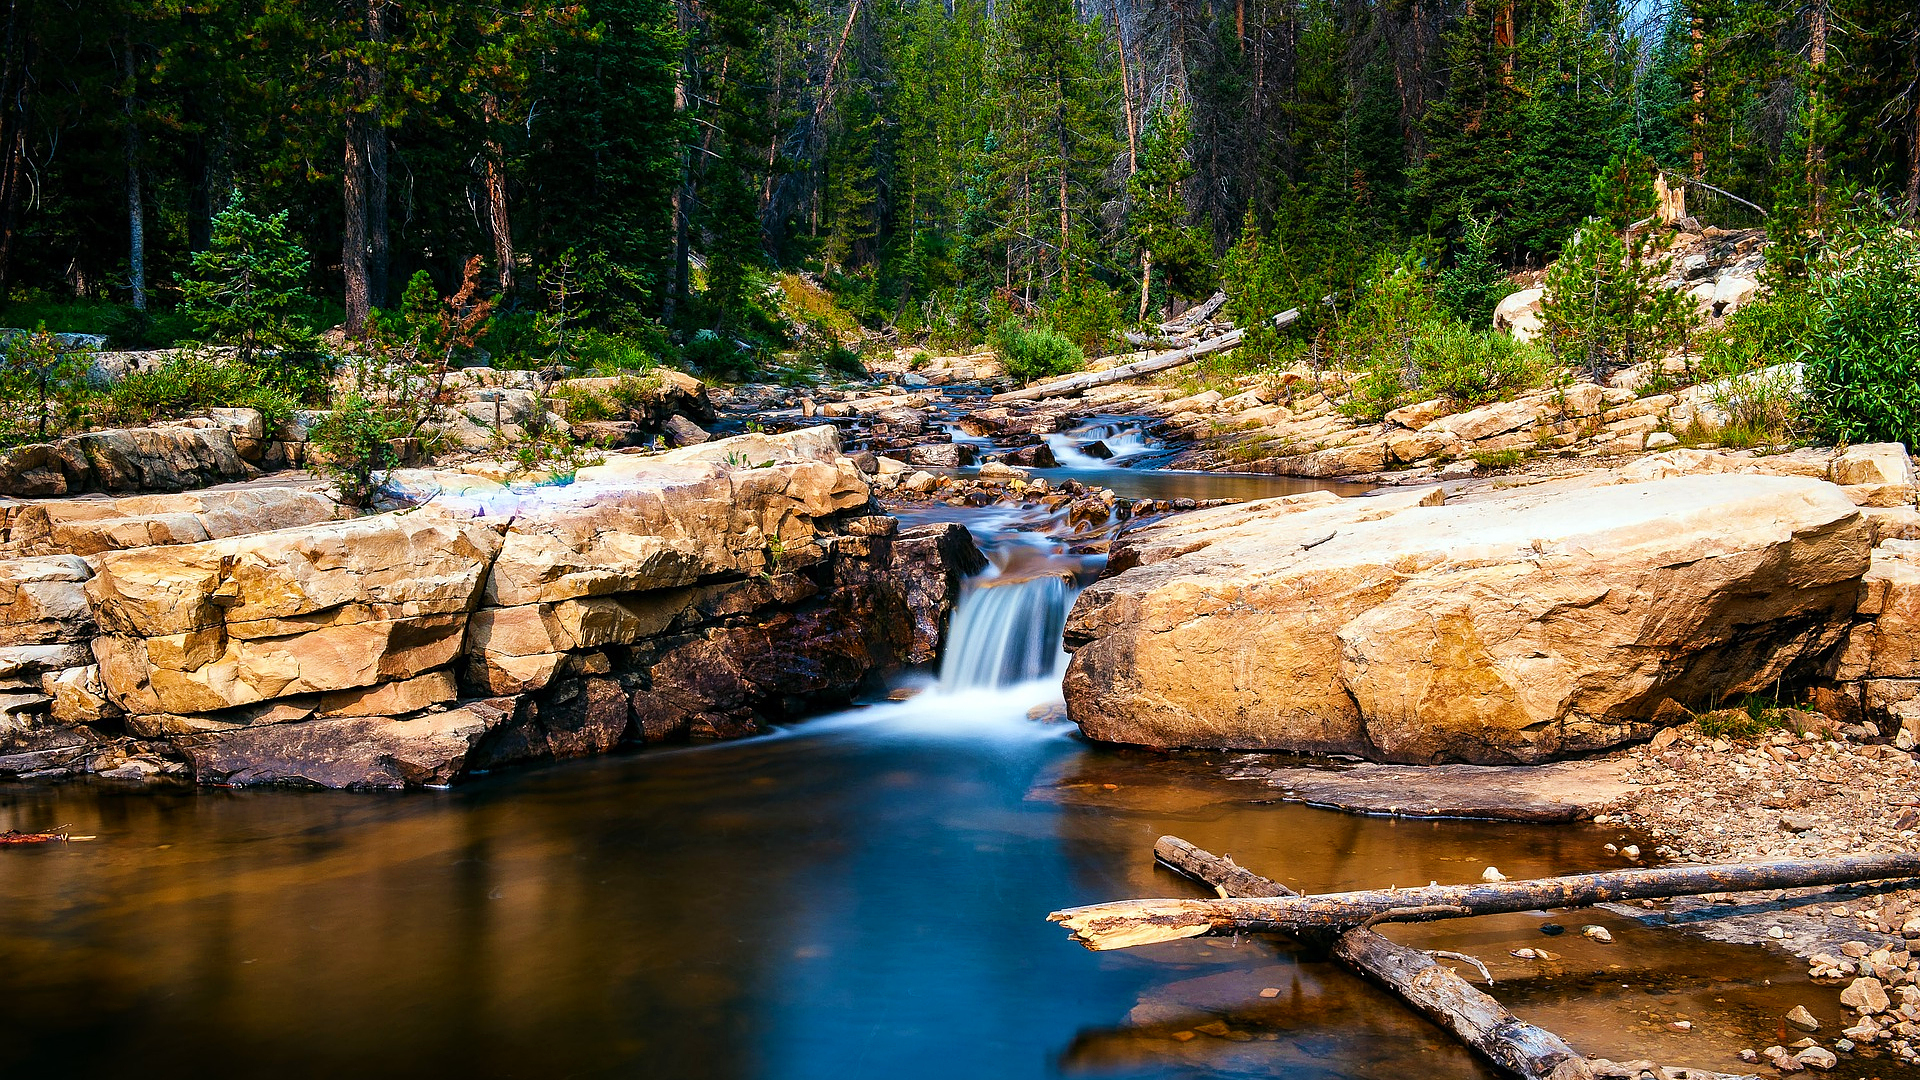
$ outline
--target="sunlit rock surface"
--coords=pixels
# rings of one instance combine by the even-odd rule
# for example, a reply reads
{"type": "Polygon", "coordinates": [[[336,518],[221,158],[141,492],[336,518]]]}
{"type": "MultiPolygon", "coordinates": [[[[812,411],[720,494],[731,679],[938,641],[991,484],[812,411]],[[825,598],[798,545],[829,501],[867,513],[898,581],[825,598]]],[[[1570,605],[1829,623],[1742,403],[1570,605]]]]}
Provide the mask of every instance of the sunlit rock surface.
{"type": "Polygon", "coordinates": [[[1117,573],[1083,592],[1066,630],[1074,655],[1065,684],[1070,714],[1094,739],[1162,747],[1211,746],[1348,754],[1389,762],[1532,763],[1645,738],[1664,717],[1769,685],[1796,665],[1811,665],[1846,635],[1873,543],[1873,529],[1841,487],[1809,478],[1731,474],[1623,484],[1605,476],[1484,494],[1470,501],[1429,506],[1437,489],[1345,500],[1318,493],[1176,515],[1125,537],[1113,556],[1117,573]]]}
{"type": "MultiPolygon", "coordinates": [[[[0,561],[0,671],[20,693],[0,692],[0,722],[13,732],[69,730],[80,753],[101,724],[174,745],[201,782],[381,787],[445,783],[472,769],[607,751],[624,740],[745,734],[795,710],[847,698],[873,673],[933,657],[963,576],[981,560],[960,526],[934,526],[904,533],[873,505],[866,477],[844,456],[830,427],[775,436],[747,435],[659,455],[615,455],[560,484],[518,481],[497,465],[394,473],[390,493],[405,509],[353,518],[297,489],[234,490],[173,497],[24,504],[9,507],[7,550],[45,554],[0,561]]],[[[41,747],[0,746],[0,772],[28,773],[47,763],[41,747]],[[8,769],[9,749],[39,754],[8,769]]]]}

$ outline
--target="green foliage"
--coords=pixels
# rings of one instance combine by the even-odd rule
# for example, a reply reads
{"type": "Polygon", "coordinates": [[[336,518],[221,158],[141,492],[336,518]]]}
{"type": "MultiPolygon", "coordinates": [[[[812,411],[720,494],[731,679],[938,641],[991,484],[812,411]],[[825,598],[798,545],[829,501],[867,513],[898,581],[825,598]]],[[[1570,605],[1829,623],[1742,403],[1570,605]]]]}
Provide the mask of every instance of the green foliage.
{"type": "Polygon", "coordinates": [[[1465,219],[1464,233],[1453,265],[1439,274],[1436,298],[1440,305],[1458,320],[1472,327],[1490,326],[1494,310],[1506,292],[1508,281],[1493,257],[1492,230],[1489,224],[1468,214],[1465,219]]]}
{"type": "Polygon", "coordinates": [[[287,210],[262,218],[248,209],[241,194],[235,191],[226,209],[213,218],[211,245],[193,257],[190,270],[179,282],[182,309],[209,340],[236,346],[243,361],[252,362],[263,350],[311,351],[316,340],[300,311],[309,302],[302,286],[311,266],[297,239],[289,234],[287,210]]]}
{"type": "Polygon", "coordinates": [[[1418,338],[1415,350],[1422,391],[1448,400],[1459,407],[1471,407],[1510,397],[1517,393],[1538,388],[1548,382],[1553,365],[1544,349],[1530,343],[1521,343],[1505,332],[1472,329],[1455,324],[1431,324],[1418,338]]]}
{"type": "Polygon", "coordinates": [[[125,426],[149,424],[155,421],[203,415],[213,407],[248,407],[260,410],[270,431],[289,419],[300,402],[250,364],[223,361],[191,349],[174,353],[152,370],[131,372],[110,386],[103,398],[93,405],[97,422],[125,426]]]}
{"type": "Polygon", "coordinates": [[[1103,355],[1113,352],[1113,332],[1126,325],[1113,290],[1104,283],[1088,275],[1073,278],[1046,309],[1047,321],[1054,330],[1071,341],[1085,353],[1103,355]]]}
{"type": "Polygon", "coordinates": [[[335,485],[340,501],[350,506],[367,507],[385,483],[393,462],[393,442],[410,434],[404,416],[355,392],[336,403],[332,411],[309,430],[309,465],[335,485]]]}
{"type": "Polygon", "coordinates": [[[1635,230],[1623,238],[1609,222],[1591,218],[1571,240],[1547,275],[1542,317],[1547,345],[1561,362],[1585,369],[1595,381],[1604,381],[1610,371],[1663,355],[1688,343],[1698,321],[1690,295],[1660,284],[1672,271],[1672,259],[1664,253],[1664,242],[1647,229],[1635,230]]]}
{"type": "Polygon", "coordinates": [[[42,323],[35,331],[12,335],[0,343],[0,399],[14,406],[24,405],[32,410],[24,425],[11,407],[0,425],[0,439],[10,443],[21,441],[27,435],[43,440],[48,437],[51,414],[57,402],[72,400],[77,383],[89,368],[84,352],[61,345],[42,323]]]}
{"type": "Polygon", "coordinates": [[[1272,363],[1281,353],[1281,333],[1269,321],[1297,296],[1296,279],[1282,243],[1259,226],[1250,210],[1244,219],[1240,235],[1222,263],[1223,287],[1228,294],[1227,313],[1246,333],[1238,350],[1252,363],[1272,363]]]}
{"type": "Polygon", "coordinates": [[[1883,223],[1866,227],[1850,245],[1814,266],[1808,286],[1813,301],[1805,346],[1805,379],[1816,425],[1824,437],[1839,442],[1897,441],[1920,448],[1920,240],[1907,230],[1883,223]]]}
{"type": "Polygon", "coordinates": [[[1084,364],[1084,354],[1079,346],[1063,335],[1049,328],[1025,328],[1014,320],[1007,320],[994,333],[994,344],[1009,374],[1022,383],[1075,372],[1084,364]]]}

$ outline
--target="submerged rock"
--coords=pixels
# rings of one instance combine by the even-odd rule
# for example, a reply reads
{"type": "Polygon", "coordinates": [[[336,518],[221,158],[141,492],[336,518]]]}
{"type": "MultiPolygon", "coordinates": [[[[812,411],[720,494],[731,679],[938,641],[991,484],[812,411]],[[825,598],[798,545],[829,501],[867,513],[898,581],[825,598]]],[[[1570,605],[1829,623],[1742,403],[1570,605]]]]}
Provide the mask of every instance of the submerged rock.
{"type": "Polygon", "coordinates": [[[1390,762],[1533,763],[1646,738],[1677,706],[1768,686],[1796,663],[1817,657],[1845,632],[1872,543],[1871,528],[1840,489],[1819,480],[1725,474],[1599,488],[1576,482],[1492,493],[1476,501],[1432,506],[1434,491],[1350,499],[1315,492],[1166,518],[1121,539],[1107,578],[1083,592],[1066,629],[1074,654],[1065,685],[1070,713],[1089,737],[1159,747],[1202,746],[1349,754],[1390,762]]]}

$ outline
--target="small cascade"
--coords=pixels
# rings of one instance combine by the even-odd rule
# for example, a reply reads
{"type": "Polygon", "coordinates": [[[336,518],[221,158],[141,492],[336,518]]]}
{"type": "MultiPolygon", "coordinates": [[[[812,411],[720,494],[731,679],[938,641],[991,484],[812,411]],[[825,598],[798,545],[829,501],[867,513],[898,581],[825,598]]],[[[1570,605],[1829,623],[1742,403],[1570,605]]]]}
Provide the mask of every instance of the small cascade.
{"type": "Polygon", "coordinates": [[[984,581],[963,595],[954,613],[941,670],[939,688],[942,694],[998,689],[1057,676],[1066,657],[1061,644],[1063,626],[1075,591],[1067,578],[1052,573],[1009,581],[984,581]]]}
{"type": "Polygon", "coordinates": [[[1071,469],[1111,468],[1118,463],[1160,449],[1159,445],[1147,437],[1139,421],[1102,421],[1083,425],[1070,431],[1046,435],[1045,439],[1061,467],[1071,469]],[[1103,457],[1087,453],[1083,448],[1095,443],[1103,444],[1109,453],[1103,457]]]}

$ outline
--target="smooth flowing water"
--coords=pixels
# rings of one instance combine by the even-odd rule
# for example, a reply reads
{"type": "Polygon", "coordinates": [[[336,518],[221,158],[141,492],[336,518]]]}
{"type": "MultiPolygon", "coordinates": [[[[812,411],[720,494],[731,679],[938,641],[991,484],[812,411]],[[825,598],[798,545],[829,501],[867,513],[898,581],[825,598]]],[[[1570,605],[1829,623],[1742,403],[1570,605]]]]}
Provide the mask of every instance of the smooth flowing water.
{"type": "MultiPolygon", "coordinates": [[[[1088,569],[1007,511],[984,510],[975,519],[996,568],[965,597],[946,670],[916,676],[919,696],[819,718],[750,741],[649,750],[480,778],[449,791],[380,796],[264,790],[151,793],[96,783],[0,787],[0,829],[69,825],[97,841],[0,852],[0,1076],[360,1076],[816,1078],[1144,1077],[1479,1078],[1490,1074],[1447,1037],[1326,959],[1265,939],[1198,939],[1116,954],[1088,954],[1043,918],[1048,910],[1121,897],[1199,893],[1152,863],[1153,838],[1172,831],[1309,891],[1474,879],[1491,863],[1513,878],[1607,866],[1601,830],[1376,819],[1246,800],[1260,795],[1218,778],[1227,755],[1159,755],[1090,746],[1058,718],[1058,619],[1088,569]]],[[[1838,1008],[1785,961],[1592,912],[1569,915],[1614,928],[1615,945],[1541,936],[1536,914],[1394,930],[1404,941],[1475,952],[1492,964],[1502,999],[1593,1053],[1730,1068],[1733,1048],[1772,1043],[1780,1014],[1802,1000],[1833,1030],[1838,1008]],[[1547,944],[1565,955],[1551,966],[1509,958],[1509,949],[1547,944]],[[1684,1016],[1696,1026],[1685,1036],[1663,1026],[1684,1016]]]]}

